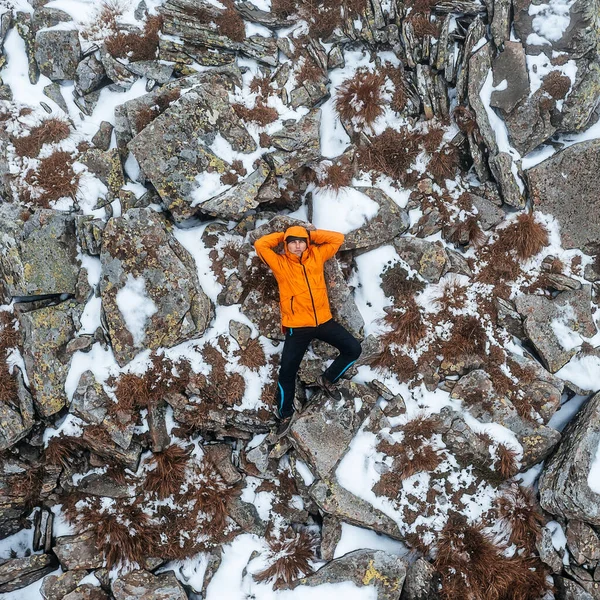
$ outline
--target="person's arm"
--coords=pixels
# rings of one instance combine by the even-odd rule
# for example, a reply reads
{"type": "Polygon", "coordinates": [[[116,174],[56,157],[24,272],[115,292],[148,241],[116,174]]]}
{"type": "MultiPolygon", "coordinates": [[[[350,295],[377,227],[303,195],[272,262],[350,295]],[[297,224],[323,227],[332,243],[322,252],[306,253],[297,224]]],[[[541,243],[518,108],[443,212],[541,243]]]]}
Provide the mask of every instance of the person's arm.
{"type": "Polygon", "coordinates": [[[275,232],[261,237],[254,242],[254,247],[259,258],[273,270],[275,271],[283,258],[272,249],[284,241],[284,232],[275,232]]]}
{"type": "Polygon", "coordinates": [[[344,241],[345,236],[342,234],[337,232],[320,229],[318,229],[309,232],[311,244],[316,244],[315,248],[322,258],[323,262],[324,262],[334,256],[344,241]]]}

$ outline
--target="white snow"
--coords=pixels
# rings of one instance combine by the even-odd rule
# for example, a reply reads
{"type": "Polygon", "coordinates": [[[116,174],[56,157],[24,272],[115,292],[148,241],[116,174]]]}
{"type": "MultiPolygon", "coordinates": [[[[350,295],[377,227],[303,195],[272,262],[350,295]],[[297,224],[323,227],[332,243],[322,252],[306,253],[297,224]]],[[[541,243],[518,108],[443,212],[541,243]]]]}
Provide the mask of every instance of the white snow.
{"type": "Polygon", "coordinates": [[[337,191],[326,188],[316,188],[313,192],[313,224],[319,229],[331,229],[345,234],[360,227],[377,214],[379,205],[368,196],[352,187],[346,187],[337,191]]]}
{"type": "Polygon", "coordinates": [[[566,381],[573,383],[582,390],[593,392],[600,391],[600,356],[587,355],[585,356],[575,356],[558,371],[556,373],[557,376],[566,381]]]}
{"type": "MultiPolygon", "coordinates": [[[[551,0],[546,4],[538,4],[530,3],[528,14],[534,17],[532,21],[532,26],[535,32],[542,38],[551,42],[557,41],[561,39],[566,31],[570,23],[570,9],[576,0],[551,0]]],[[[527,43],[532,43],[528,38],[527,43]]]]}
{"type": "Polygon", "coordinates": [[[400,556],[405,556],[408,552],[407,547],[401,542],[388,537],[382,534],[379,534],[372,530],[362,528],[343,522],[341,523],[342,533],[334,553],[334,558],[338,558],[352,551],[365,548],[384,551],[388,553],[400,556]]]}
{"type": "Polygon", "coordinates": [[[145,338],[145,329],[148,319],[159,310],[153,300],[147,296],[144,278],[140,276],[136,278],[132,275],[128,274],[125,285],[116,293],[116,304],[123,317],[126,327],[132,335],[134,345],[138,346],[142,344],[145,338]]]}

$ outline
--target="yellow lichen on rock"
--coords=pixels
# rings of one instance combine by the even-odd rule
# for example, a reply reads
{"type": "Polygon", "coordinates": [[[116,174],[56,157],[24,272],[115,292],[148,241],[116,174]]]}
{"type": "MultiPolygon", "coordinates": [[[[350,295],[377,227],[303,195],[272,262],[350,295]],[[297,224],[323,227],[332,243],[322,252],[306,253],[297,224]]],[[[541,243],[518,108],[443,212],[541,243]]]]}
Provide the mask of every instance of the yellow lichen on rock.
{"type": "Polygon", "coordinates": [[[384,575],[377,570],[374,565],[374,560],[371,559],[363,577],[362,581],[363,585],[368,585],[375,580],[380,582],[383,586],[388,587],[393,591],[399,590],[400,584],[398,580],[392,580],[387,576],[384,575]]]}

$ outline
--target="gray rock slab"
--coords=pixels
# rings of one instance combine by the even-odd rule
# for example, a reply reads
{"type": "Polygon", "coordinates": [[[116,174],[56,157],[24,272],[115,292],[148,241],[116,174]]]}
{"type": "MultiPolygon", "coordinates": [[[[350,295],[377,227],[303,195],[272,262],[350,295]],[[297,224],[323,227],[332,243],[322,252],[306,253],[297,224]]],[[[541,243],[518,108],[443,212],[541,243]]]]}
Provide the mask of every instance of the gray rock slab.
{"type": "Polygon", "coordinates": [[[78,29],[49,29],[39,31],[35,37],[35,58],[41,73],[53,81],[74,79],[81,54],[78,29]]]}
{"type": "Polygon", "coordinates": [[[65,355],[66,346],[80,326],[80,317],[84,307],[73,300],[58,305],[29,312],[20,313],[18,317],[25,336],[24,349],[24,359],[31,387],[34,391],[34,402],[37,412],[43,417],[47,417],[61,410],[66,402],[65,383],[69,369],[70,357],[65,355]]]}
{"type": "Polygon", "coordinates": [[[172,571],[157,576],[145,571],[137,570],[116,579],[112,585],[112,592],[116,600],[187,600],[188,596],[172,571]]]}
{"type": "Polygon", "coordinates": [[[106,77],[106,72],[104,66],[101,61],[96,58],[95,54],[91,54],[82,60],[78,65],[75,74],[75,88],[80,95],[84,95],[97,90],[101,87],[106,77]]]}
{"type": "Polygon", "coordinates": [[[562,577],[556,577],[555,580],[558,594],[561,600],[597,600],[575,581],[562,577]]]}
{"type": "Polygon", "coordinates": [[[485,197],[470,193],[469,196],[473,205],[477,210],[478,221],[484,231],[490,229],[502,221],[505,217],[505,213],[501,208],[485,197]]]}
{"type": "Polygon", "coordinates": [[[78,569],[94,569],[101,568],[103,564],[103,559],[102,554],[97,551],[95,545],[95,539],[92,532],[88,531],[77,535],[61,536],[56,539],[56,544],[52,549],[58,558],[63,569],[67,571],[78,569]]]}
{"type": "Polygon", "coordinates": [[[22,558],[17,558],[9,560],[0,565],[0,593],[5,593],[23,588],[40,579],[57,568],[57,562],[55,557],[50,554],[37,554],[22,558]]]}
{"type": "Polygon", "coordinates": [[[529,96],[530,86],[525,54],[522,43],[509,41],[505,43],[502,51],[492,60],[493,84],[497,88],[503,80],[507,82],[506,88],[502,90],[496,90],[492,92],[490,105],[500,109],[509,114],[517,104],[529,96]]]}
{"type": "Polygon", "coordinates": [[[173,71],[173,64],[164,64],[158,61],[152,60],[140,61],[128,64],[127,66],[128,70],[137,75],[142,77],[142,76],[154,81],[159,84],[164,84],[170,81],[173,71]]]}
{"type": "Polygon", "coordinates": [[[23,296],[53,294],[75,294],[80,268],[77,259],[77,241],[75,235],[75,217],[48,209],[39,209],[22,226],[20,231],[18,218],[11,227],[3,220],[14,218],[13,212],[8,208],[0,212],[0,230],[7,232],[0,240],[0,246],[3,255],[0,264],[6,291],[11,296],[23,296]]]}
{"type": "Polygon", "coordinates": [[[578,565],[589,564],[596,564],[600,559],[600,537],[590,525],[580,520],[571,519],[568,523],[566,532],[567,544],[570,554],[578,565]]]}
{"type": "Polygon", "coordinates": [[[591,285],[585,285],[579,290],[572,290],[561,293],[552,299],[534,295],[525,295],[517,297],[516,304],[517,311],[524,319],[524,328],[525,332],[538,351],[544,364],[551,373],[555,373],[574,356],[582,342],[581,338],[577,339],[565,347],[563,330],[572,332],[571,336],[593,337],[596,333],[596,327],[591,314],[591,285]]]}
{"type": "Polygon", "coordinates": [[[566,248],[582,248],[600,244],[600,206],[597,200],[597,180],[596,175],[600,170],[600,140],[596,139],[572,145],[549,158],[526,172],[531,196],[534,202],[540,210],[553,214],[560,223],[562,244],[566,248]]]}
{"type": "Polygon", "coordinates": [[[4,402],[0,403],[0,451],[6,450],[28,434],[35,422],[35,417],[33,400],[29,391],[24,384],[21,372],[17,370],[17,396],[14,400],[13,405],[4,402]]]}
{"type": "Polygon", "coordinates": [[[588,477],[600,440],[600,392],[589,400],[563,433],[563,439],[556,452],[547,462],[539,482],[540,504],[548,512],[565,518],[581,520],[596,526],[600,525],[600,494],[591,490],[588,484],[588,477]]]}
{"type": "Polygon", "coordinates": [[[256,144],[228,102],[226,91],[221,88],[206,89],[197,87],[184,95],[135,136],[128,146],[145,174],[159,193],[164,204],[178,221],[186,219],[197,213],[195,193],[203,184],[195,178],[208,170],[222,174],[229,170],[228,164],[214,155],[209,149],[218,132],[229,142],[234,150],[240,152],[251,152],[256,148],[256,144]]]}
{"type": "Polygon", "coordinates": [[[82,438],[83,444],[95,453],[102,457],[116,461],[122,464],[126,467],[134,471],[137,469],[142,451],[141,445],[137,442],[133,441],[125,448],[115,442],[103,431],[99,434],[95,432],[90,433],[90,428],[86,428],[82,438]]]}
{"type": "Polygon", "coordinates": [[[88,167],[89,171],[95,175],[106,186],[113,197],[118,195],[120,189],[125,183],[123,170],[118,150],[115,148],[111,150],[104,151],[94,148],[87,151],[80,156],[79,160],[88,167]]]}
{"type": "Polygon", "coordinates": [[[32,18],[30,13],[18,11],[15,17],[15,26],[20,36],[23,40],[25,44],[25,48],[28,64],[28,74],[30,83],[34,85],[38,82],[40,72],[36,58],[36,54],[37,46],[35,38],[35,33],[32,24],[32,18]]]}
{"type": "Polygon", "coordinates": [[[364,194],[379,205],[378,213],[361,227],[346,234],[341,250],[347,250],[361,248],[374,248],[386,244],[395,237],[405,232],[409,226],[408,212],[400,207],[380,189],[371,187],[356,187],[358,191],[364,194]]]}
{"type": "Polygon", "coordinates": [[[318,480],[309,487],[309,494],[323,512],[334,516],[343,521],[387,535],[395,539],[403,540],[402,535],[396,523],[390,518],[367,502],[359,498],[334,481],[318,480]]]}
{"type": "Polygon", "coordinates": [[[203,333],[212,317],[211,302],[201,288],[197,277],[196,266],[191,256],[172,235],[164,218],[148,209],[132,209],[123,216],[111,219],[104,230],[101,255],[102,271],[100,290],[114,352],[118,363],[125,364],[144,348],[169,347],[203,333]],[[146,299],[148,309],[146,318],[140,327],[128,323],[119,308],[117,295],[125,288],[140,300],[146,299]]]}
{"type": "Polygon", "coordinates": [[[562,572],[563,566],[563,561],[561,557],[554,548],[552,538],[552,532],[544,525],[541,530],[541,534],[536,541],[536,548],[542,561],[549,566],[552,572],[558,574],[562,572]]]}
{"type": "Polygon", "coordinates": [[[85,569],[74,569],[66,572],[60,575],[50,575],[46,576],[40,588],[40,592],[44,600],[63,600],[65,595],[75,590],[81,580],[89,574],[85,569]]]}
{"type": "Polygon", "coordinates": [[[462,377],[454,387],[451,394],[451,398],[470,398],[479,397],[481,401],[475,402],[469,401],[468,410],[473,416],[483,423],[497,423],[512,431],[523,448],[523,456],[521,460],[521,470],[525,470],[547,457],[560,440],[560,433],[552,428],[529,421],[521,417],[510,400],[504,396],[496,394],[490,377],[483,370],[475,370],[462,377]]]}
{"type": "Polygon", "coordinates": [[[54,8],[41,7],[34,10],[32,17],[32,27],[36,32],[43,28],[49,28],[62,23],[72,21],[72,19],[70,15],[64,11],[54,8]]]}
{"type": "Polygon", "coordinates": [[[441,600],[437,590],[438,590],[440,579],[431,563],[422,557],[409,565],[402,590],[401,600],[441,600]]]}
{"type": "Polygon", "coordinates": [[[63,96],[62,95],[60,84],[56,82],[52,82],[43,88],[44,95],[45,95],[58,105],[61,110],[67,114],[69,113],[68,108],[63,96]]]}
{"type": "Polygon", "coordinates": [[[519,184],[520,177],[519,170],[511,155],[505,152],[500,152],[489,159],[489,167],[500,188],[503,201],[510,206],[517,208],[524,208],[526,201],[523,183],[519,184]]]}
{"type": "Polygon", "coordinates": [[[356,550],[328,563],[311,576],[299,580],[295,585],[310,586],[317,586],[325,584],[332,584],[350,581],[358,587],[371,586],[375,587],[378,600],[397,600],[402,589],[408,565],[399,557],[380,550],[356,550]]]}
{"type": "Polygon", "coordinates": [[[394,246],[400,258],[406,262],[411,268],[415,270],[427,281],[431,283],[437,283],[441,277],[445,269],[448,259],[442,243],[438,241],[433,242],[416,238],[400,236],[394,239],[394,246]]]}
{"type": "Polygon", "coordinates": [[[101,424],[106,416],[107,411],[107,407],[112,401],[108,396],[100,383],[96,381],[94,374],[88,370],[83,373],[80,378],[76,389],[74,393],[70,409],[71,413],[81,418],[88,423],[93,424],[101,424]]]}
{"type": "Polygon", "coordinates": [[[114,127],[110,122],[106,121],[102,121],[96,134],[92,137],[92,142],[99,150],[106,151],[109,149],[111,141],[113,131],[114,127]]]}
{"type": "Polygon", "coordinates": [[[600,100],[600,64],[597,59],[592,60],[582,59],[576,61],[577,69],[576,80],[572,90],[564,102],[557,124],[558,131],[563,132],[580,131],[586,129],[596,113],[600,100]]]}
{"type": "Polygon", "coordinates": [[[109,596],[100,587],[90,584],[84,584],[79,586],[74,590],[63,597],[62,600],[109,600],[109,596]]]}

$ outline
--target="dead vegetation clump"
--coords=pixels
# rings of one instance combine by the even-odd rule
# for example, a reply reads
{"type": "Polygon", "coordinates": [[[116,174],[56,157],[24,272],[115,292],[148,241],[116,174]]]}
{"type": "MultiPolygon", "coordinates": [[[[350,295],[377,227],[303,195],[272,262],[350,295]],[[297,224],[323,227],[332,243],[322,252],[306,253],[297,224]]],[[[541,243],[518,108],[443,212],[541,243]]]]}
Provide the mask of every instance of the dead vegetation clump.
{"type": "Polygon", "coordinates": [[[542,89],[550,95],[555,100],[561,100],[566,97],[571,87],[571,79],[567,76],[563,75],[560,71],[553,70],[545,77],[542,83],[542,89]]]}
{"type": "Polygon", "coordinates": [[[45,120],[39,125],[32,128],[26,136],[18,137],[11,137],[11,141],[15,149],[16,156],[33,158],[38,156],[43,145],[47,143],[57,143],[69,137],[70,133],[70,127],[67,122],[57,118],[51,118],[45,120]]]}
{"type": "Polygon", "coordinates": [[[66,436],[62,434],[51,438],[48,443],[44,453],[46,464],[57,465],[67,468],[78,461],[84,449],[83,443],[81,437],[66,436]]]}
{"type": "Polygon", "coordinates": [[[427,36],[438,39],[440,32],[440,23],[431,21],[430,13],[417,12],[407,18],[407,22],[411,24],[414,34],[418,39],[422,39],[427,36]]]}
{"type": "Polygon", "coordinates": [[[482,229],[478,217],[474,215],[468,215],[465,219],[443,227],[444,236],[447,241],[457,244],[464,245],[470,244],[471,246],[478,247],[482,246],[487,239],[485,232],[482,229]]]}
{"type": "Polygon", "coordinates": [[[388,127],[380,135],[369,138],[369,143],[361,147],[358,153],[358,163],[361,169],[366,172],[373,171],[386,175],[393,180],[407,185],[417,177],[411,170],[411,165],[420,152],[419,141],[419,135],[405,128],[399,132],[388,127]]]}
{"type": "Polygon", "coordinates": [[[549,236],[547,228],[541,223],[537,221],[533,212],[523,212],[507,227],[499,231],[498,239],[495,245],[497,248],[507,251],[514,250],[517,256],[522,260],[526,260],[538,254],[549,242],[549,236]]]}
{"type": "Polygon", "coordinates": [[[279,116],[277,110],[262,103],[257,102],[253,108],[249,108],[244,105],[237,103],[232,105],[232,107],[240,119],[241,119],[245,122],[253,122],[263,127],[277,120],[279,116]]]}
{"type": "Polygon", "coordinates": [[[402,307],[390,310],[383,318],[383,322],[392,328],[381,336],[384,344],[392,344],[401,345],[408,344],[413,346],[425,336],[427,329],[421,309],[413,299],[404,302],[402,307]]]}
{"type": "Polygon", "coordinates": [[[393,86],[392,98],[389,106],[397,113],[401,113],[406,107],[408,99],[408,94],[407,85],[403,73],[403,69],[395,66],[389,63],[385,63],[381,70],[382,74],[389,79],[393,86]]]}
{"type": "Polygon", "coordinates": [[[544,520],[536,505],[533,495],[530,491],[515,484],[512,489],[503,494],[497,501],[497,515],[506,522],[510,528],[509,544],[514,544],[519,548],[525,548],[530,554],[535,551],[536,540],[541,536],[541,530],[544,520]]]}
{"type": "Polygon", "coordinates": [[[327,166],[324,166],[318,174],[318,183],[320,187],[336,191],[340,189],[351,185],[355,170],[354,166],[348,158],[342,157],[341,159],[327,166]]]}
{"type": "Polygon", "coordinates": [[[217,280],[221,285],[225,285],[228,275],[227,271],[232,271],[237,269],[242,252],[241,243],[234,238],[229,240],[223,245],[218,244],[209,251],[209,257],[211,261],[211,269],[215,275],[217,280]]]}
{"type": "Polygon", "coordinates": [[[37,169],[29,171],[25,177],[26,183],[33,187],[38,188],[36,197],[32,197],[37,205],[47,208],[50,202],[65,197],[74,199],[78,191],[79,175],[74,172],[73,167],[74,158],[69,152],[56,150],[47,157],[40,160],[37,169]]]}
{"type": "Polygon", "coordinates": [[[179,492],[181,486],[185,478],[187,465],[189,458],[189,451],[177,445],[172,445],[161,452],[154,453],[148,464],[153,468],[148,472],[144,485],[147,491],[156,493],[159,499],[164,499],[179,492]]]}
{"type": "Polygon", "coordinates": [[[443,356],[447,359],[454,359],[463,357],[472,354],[484,356],[487,339],[487,334],[482,324],[476,316],[470,315],[460,315],[454,318],[450,339],[446,342],[442,343],[443,356]]]}
{"type": "Polygon", "coordinates": [[[265,353],[259,338],[258,337],[250,340],[245,348],[241,348],[235,351],[234,355],[239,357],[239,364],[257,372],[262,367],[266,365],[267,361],[265,353]]]}
{"type": "Polygon", "coordinates": [[[408,271],[403,267],[401,262],[397,262],[391,265],[387,265],[383,270],[381,276],[381,282],[380,286],[382,290],[387,297],[392,298],[395,306],[401,306],[406,302],[413,299],[415,295],[425,289],[425,283],[415,277],[411,277],[408,271]]]}
{"type": "Polygon", "coordinates": [[[497,447],[496,451],[497,457],[495,468],[499,473],[503,479],[508,479],[514,476],[518,471],[518,453],[501,442],[497,447]]]}
{"type": "Polygon", "coordinates": [[[457,278],[452,278],[444,281],[441,288],[441,294],[435,299],[436,305],[440,308],[440,317],[451,319],[455,316],[456,312],[461,311],[465,306],[467,302],[467,286],[462,284],[457,278]]]}
{"type": "Polygon", "coordinates": [[[481,526],[468,524],[465,517],[457,513],[450,513],[447,523],[439,534],[433,565],[442,577],[441,596],[445,600],[538,600],[549,587],[546,579],[547,569],[538,559],[517,555],[506,557],[503,553],[504,548],[498,546],[482,532],[481,526]]]}
{"type": "Polygon", "coordinates": [[[126,58],[133,62],[145,60],[152,60],[156,57],[159,41],[159,33],[162,28],[162,16],[150,16],[147,19],[142,32],[124,32],[119,30],[119,26],[113,16],[114,23],[113,28],[114,33],[104,40],[104,44],[108,53],[115,58],[126,58]]]}
{"type": "Polygon", "coordinates": [[[290,527],[284,532],[279,532],[279,536],[271,532],[267,535],[268,550],[266,559],[270,566],[252,576],[258,582],[274,581],[273,589],[278,589],[294,581],[302,576],[306,576],[312,572],[311,561],[316,560],[317,538],[306,530],[295,531],[290,527]]]}
{"type": "Polygon", "coordinates": [[[366,127],[370,127],[384,111],[385,104],[383,92],[383,88],[385,81],[385,76],[380,73],[370,71],[364,68],[358,68],[353,77],[344,81],[338,89],[335,104],[335,109],[342,121],[350,123],[359,131],[366,127]]]}
{"type": "Polygon", "coordinates": [[[445,179],[452,179],[454,176],[459,163],[459,157],[457,147],[451,144],[448,144],[433,154],[428,164],[428,170],[434,179],[438,184],[442,184],[445,179]]]}

